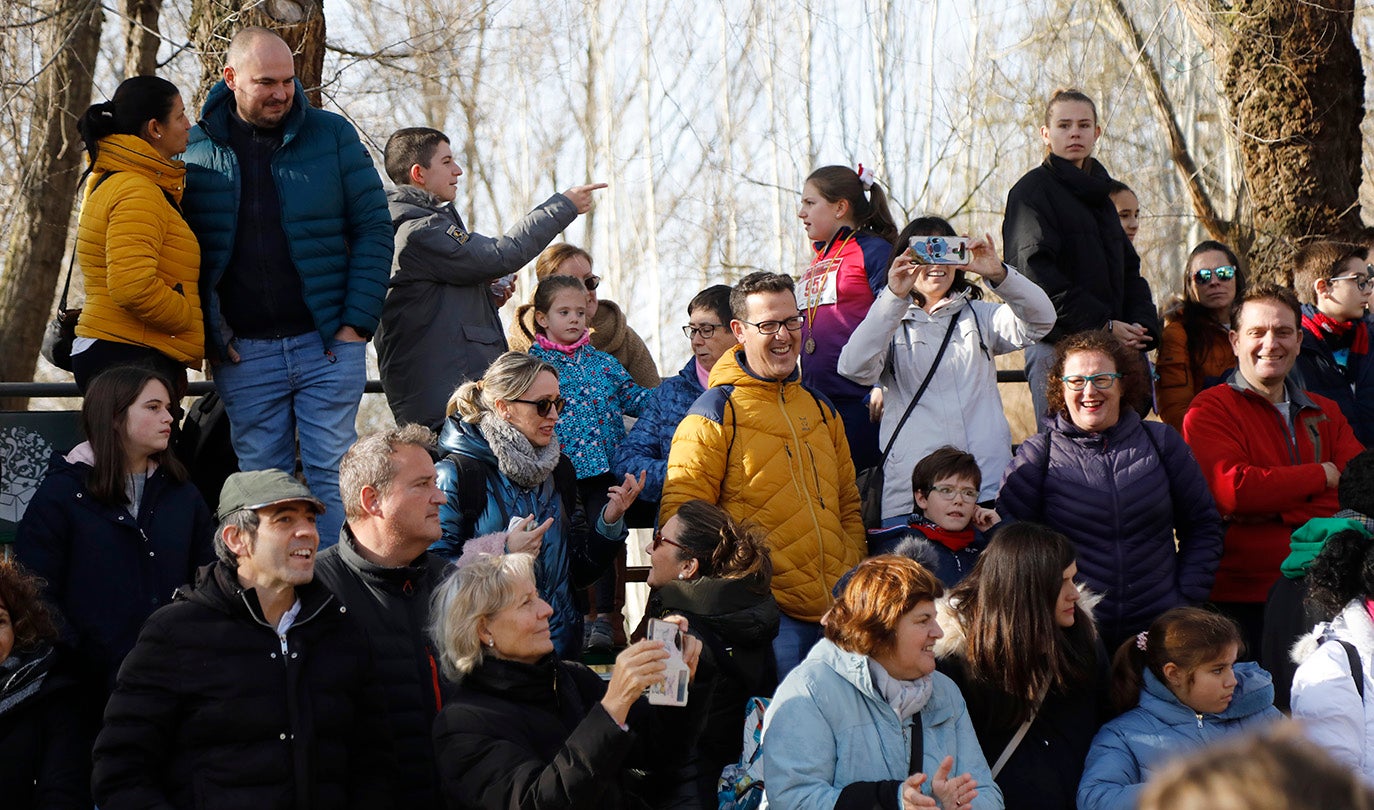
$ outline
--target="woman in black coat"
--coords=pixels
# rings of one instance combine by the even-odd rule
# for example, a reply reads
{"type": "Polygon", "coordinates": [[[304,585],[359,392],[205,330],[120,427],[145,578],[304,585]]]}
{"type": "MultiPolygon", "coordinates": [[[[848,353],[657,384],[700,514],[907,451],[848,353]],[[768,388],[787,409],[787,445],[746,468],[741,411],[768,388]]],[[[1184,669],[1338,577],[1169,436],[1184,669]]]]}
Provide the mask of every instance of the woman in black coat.
{"type": "Polygon", "coordinates": [[[779,612],[770,587],[772,567],[767,546],[754,531],[733,521],[723,509],[699,500],[688,501],[655,535],[647,550],[651,565],[646,582],[652,589],[645,616],[662,618],[680,614],[690,622],[691,632],[704,642],[693,698],[703,698],[703,708],[696,716],[702,724],[697,749],[700,794],[705,799],[715,799],[717,780],[725,766],[740,759],[745,709],[750,697],[771,695],[778,682],[771,643],[778,630],[779,612]]]}
{"type": "Polygon", "coordinates": [[[75,705],[77,693],[75,681],[64,672],[53,644],[57,631],[40,598],[38,581],[11,562],[0,561],[0,795],[7,810],[73,810],[92,807],[89,795],[89,738],[79,729],[75,705]]]}
{"type": "Polygon", "coordinates": [[[207,505],[168,446],[173,420],[172,384],[157,372],[139,366],[117,366],[93,379],[82,406],[82,427],[87,439],[65,456],[56,456],[18,526],[15,549],[20,562],[45,581],[43,597],[60,612],[63,645],[70,647],[82,691],[83,714],[93,726],[98,723],[120,662],[131,651],[145,618],[170,601],[175,589],[192,581],[197,566],[211,561],[214,524],[207,505]]]}
{"type": "Polygon", "coordinates": [[[946,635],[935,645],[939,669],[958,684],[967,702],[970,720],[1009,810],[1073,810],[1086,755],[1099,726],[1107,717],[1109,679],[1106,650],[1081,602],[1073,544],[1064,535],[1036,524],[1020,522],[999,530],[970,573],[939,606],[939,622],[946,635]]]}
{"type": "MultiPolygon", "coordinates": [[[[646,783],[637,783],[631,769],[647,772],[675,768],[687,759],[691,742],[686,709],[652,706],[642,696],[645,688],[664,679],[667,650],[660,642],[645,640],[631,645],[618,655],[609,684],[580,664],[557,660],[549,633],[550,606],[538,595],[532,557],[526,554],[482,555],[452,573],[435,596],[435,636],[445,673],[460,684],[434,725],[435,746],[445,804],[450,808],[639,808],[658,804],[646,783]]],[[[682,658],[694,676],[702,644],[684,633],[682,658]]]]}

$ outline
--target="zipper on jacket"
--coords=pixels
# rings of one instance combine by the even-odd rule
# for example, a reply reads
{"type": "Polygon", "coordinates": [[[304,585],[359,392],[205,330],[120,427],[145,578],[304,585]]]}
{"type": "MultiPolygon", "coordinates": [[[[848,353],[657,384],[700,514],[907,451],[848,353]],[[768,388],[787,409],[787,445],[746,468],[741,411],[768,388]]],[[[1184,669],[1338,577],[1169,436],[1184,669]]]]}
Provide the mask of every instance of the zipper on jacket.
{"type": "MultiPolygon", "coordinates": [[[[804,479],[804,470],[799,470],[800,476],[793,476],[794,485],[800,488],[813,524],[818,548],[817,564],[820,583],[824,592],[827,605],[831,604],[830,587],[825,578],[824,543],[820,522],[808,492],[804,479]]],[[[794,441],[800,449],[802,442],[786,410],[785,382],[778,385],[778,401],[779,409],[794,441]]],[[[792,460],[790,449],[785,445],[789,458],[789,468],[792,460]]],[[[804,463],[799,456],[795,461],[800,468],[804,463]]]]}
{"type": "Polygon", "coordinates": [[[1203,714],[1195,714],[1198,729],[1201,730],[1203,729],[1203,714]]]}

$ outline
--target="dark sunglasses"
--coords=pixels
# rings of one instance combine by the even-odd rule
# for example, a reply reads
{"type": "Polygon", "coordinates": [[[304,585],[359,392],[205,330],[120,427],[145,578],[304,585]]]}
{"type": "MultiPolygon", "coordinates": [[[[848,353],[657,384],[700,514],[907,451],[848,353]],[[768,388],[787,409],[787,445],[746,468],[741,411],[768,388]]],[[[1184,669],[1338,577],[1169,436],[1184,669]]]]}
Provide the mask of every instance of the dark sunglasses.
{"type": "Polygon", "coordinates": [[[555,409],[560,414],[565,411],[566,399],[560,396],[552,399],[531,400],[519,399],[511,399],[508,401],[532,405],[535,409],[538,416],[542,417],[547,416],[551,409],[555,409]]]}
{"type": "Polygon", "coordinates": [[[1215,268],[1203,268],[1199,269],[1192,274],[1193,281],[1200,285],[1210,283],[1214,276],[1221,281],[1226,281],[1235,278],[1237,271],[1236,267],[1231,265],[1226,265],[1215,268]]]}
{"type": "Polygon", "coordinates": [[[583,280],[583,284],[588,291],[595,291],[601,282],[601,278],[595,275],[591,275],[583,280]]]}
{"type": "Polygon", "coordinates": [[[663,536],[661,532],[655,532],[652,539],[651,550],[657,550],[663,544],[667,544],[675,547],[679,549],[685,550],[684,546],[663,536]]]}

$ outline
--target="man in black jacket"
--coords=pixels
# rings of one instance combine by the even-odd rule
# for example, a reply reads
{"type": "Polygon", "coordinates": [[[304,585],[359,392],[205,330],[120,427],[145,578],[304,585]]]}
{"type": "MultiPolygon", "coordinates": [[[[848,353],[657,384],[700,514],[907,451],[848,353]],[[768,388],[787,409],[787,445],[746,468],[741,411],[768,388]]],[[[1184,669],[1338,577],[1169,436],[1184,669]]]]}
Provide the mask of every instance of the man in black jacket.
{"type": "Polygon", "coordinates": [[[431,733],[434,718],[441,707],[448,682],[441,676],[428,636],[430,598],[443,575],[446,563],[426,550],[441,537],[439,508],[447,499],[437,485],[435,466],[426,447],[434,443],[433,433],[417,424],[361,438],[346,454],[340,466],[340,486],[347,521],[337,544],[320,554],[318,577],[342,600],[366,634],[385,686],[390,734],[395,741],[398,763],[397,806],[411,808],[442,808],[431,733]]]}
{"type": "Polygon", "coordinates": [[[216,549],[220,561],[200,569],[195,587],[179,589],[172,603],[151,615],[121,668],[95,748],[93,792],[103,810],[155,807],[202,810],[251,807],[260,810],[391,807],[395,762],[370,652],[343,605],[322,585],[313,581],[317,535],[314,518],[325,507],[306,487],[284,472],[270,470],[232,474],[221,492],[216,549]]]}

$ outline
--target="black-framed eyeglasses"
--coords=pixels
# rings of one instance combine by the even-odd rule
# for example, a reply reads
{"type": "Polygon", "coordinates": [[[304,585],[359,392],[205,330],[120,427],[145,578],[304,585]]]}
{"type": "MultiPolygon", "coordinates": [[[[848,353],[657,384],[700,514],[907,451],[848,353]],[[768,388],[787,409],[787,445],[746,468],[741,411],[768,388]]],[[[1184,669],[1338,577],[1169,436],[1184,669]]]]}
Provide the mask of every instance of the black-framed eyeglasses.
{"type": "Polygon", "coordinates": [[[515,399],[513,398],[507,401],[532,405],[535,409],[538,416],[542,417],[547,416],[551,409],[555,409],[560,414],[565,411],[566,399],[560,396],[559,397],[536,400],[515,399]]]}
{"type": "Polygon", "coordinates": [[[1214,268],[1201,268],[1193,272],[1192,277],[1195,282],[1200,285],[1210,283],[1214,277],[1219,280],[1223,281],[1227,281],[1235,278],[1238,269],[1232,265],[1224,265],[1214,268]]]}
{"type": "Polygon", "coordinates": [[[655,551],[663,544],[667,544],[682,550],[686,550],[684,546],[679,543],[664,537],[661,531],[653,534],[651,545],[651,550],[655,551]]]}
{"type": "Polygon", "coordinates": [[[1072,391],[1082,391],[1090,384],[1097,390],[1108,390],[1112,388],[1117,380],[1123,377],[1122,373],[1112,372],[1104,372],[1091,375],[1074,375],[1061,377],[1061,382],[1072,391]]]}
{"type": "Polygon", "coordinates": [[[805,321],[805,315],[800,314],[784,320],[772,320],[755,323],[743,320],[741,322],[756,328],[761,335],[774,335],[784,328],[790,332],[800,331],[805,321]]]}
{"type": "Polygon", "coordinates": [[[1351,274],[1330,278],[1330,282],[1345,280],[1349,280],[1354,282],[1360,292],[1367,292],[1374,287],[1374,271],[1374,266],[1367,266],[1368,273],[1364,274],[1351,274]]]}
{"type": "Polygon", "coordinates": [[[708,339],[712,338],[716,330],[724,328],[724,324],[703,324],[701,325],[686,325],[682,327],[682,332],[687,338],[691,339],[699,335],[703,339],[708,339]]]}
{"type": "Polygon", "coordinates": [[[591,275],[582,280],[585,287],[588,291],[595,291],[598,287],[602,280],[599,276],[591,275]]]}

